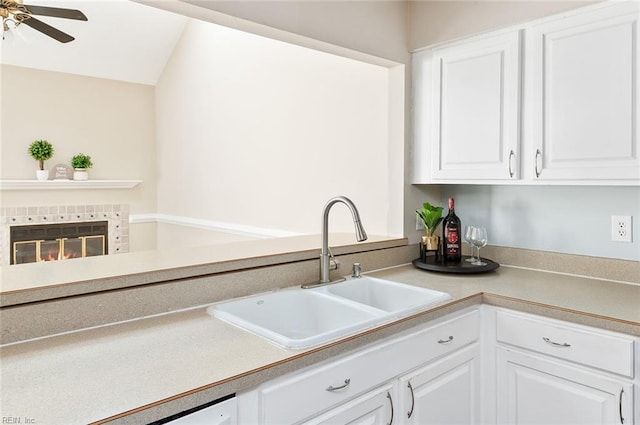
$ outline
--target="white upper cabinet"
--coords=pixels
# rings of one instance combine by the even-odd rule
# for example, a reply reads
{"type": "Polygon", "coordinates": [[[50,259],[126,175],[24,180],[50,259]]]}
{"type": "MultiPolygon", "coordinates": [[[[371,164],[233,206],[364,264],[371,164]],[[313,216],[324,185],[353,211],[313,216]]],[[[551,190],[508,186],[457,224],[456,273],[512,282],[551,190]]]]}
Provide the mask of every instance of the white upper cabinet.
{"type": "Polygon", "coordinates": [[[413,183],[484,183],[603,184],[640,185],[640,80],[640,32],[638,28],[640,2],[613,2],[594,5],[515,27],[416,52],[413,58],[414,130],[414,166],[413,183]]]}
{"type": "Polygon", "coordinates": [[[431,162],[433,180],[446,179],[504,179],[517,178],[518,170],[516,164],[519,142],[520,44],[520,31],[515,31],[453,46],[434,50],[432,63],[433,69],[433,104],[439,106],[434,108],[433,139],[431,162]]]}
{"type": "Polygon", "coordinates": [[[534,169],[536,179],[580,179],[593,180],[640,179],[640,161],[638,93],[640,89],[638,78],[640,66],[640,34],[638,30],[639,10],[637,3],[627,3],[538,24],[532,27],[531,36],[533,55],[533,130],[535,150],[534,169]]]}

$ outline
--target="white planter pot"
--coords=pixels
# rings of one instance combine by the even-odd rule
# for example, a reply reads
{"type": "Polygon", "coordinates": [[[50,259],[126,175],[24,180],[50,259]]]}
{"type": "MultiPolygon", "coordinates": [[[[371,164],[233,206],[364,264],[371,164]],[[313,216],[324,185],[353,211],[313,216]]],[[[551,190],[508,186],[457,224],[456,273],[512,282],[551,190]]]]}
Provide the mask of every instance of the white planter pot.
{"type": "Polygon", "coordinates": [[[89,179],[88,171],[85,169],[75,169],[74,173],[73,174],[73,179],[79,181],[85,181],[89,179]]]}
{"type": "Polygon", "coordinates": [[[42,181],[48,180],[49,171],[47,170],[36,170],[36,174],[37,180],[42,181]]]}

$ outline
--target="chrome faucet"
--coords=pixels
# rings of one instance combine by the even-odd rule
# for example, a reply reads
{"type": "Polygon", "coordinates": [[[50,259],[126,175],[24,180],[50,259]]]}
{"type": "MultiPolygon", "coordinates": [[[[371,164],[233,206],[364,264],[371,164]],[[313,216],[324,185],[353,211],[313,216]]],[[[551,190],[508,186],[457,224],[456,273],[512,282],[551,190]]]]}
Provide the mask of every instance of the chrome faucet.
{"type": "Polygon", "coordinates": [[[301,287],[308,288],[325,284],[330,283],[329,273],[331,268],[330,265],[330,259],[331,255],[328,244],[328,226],[329,212],[332,206],[339,202],[345,204],[351,211],[355,227],[356,237],[357,241],[360,242],[367,240],[367,235],[361,223],[359,214],[357,209],[351,200],[343,196],[337,196],[328,201],[323,210],[323,218],[321,232],[321,240],[322,242],[320,258],[320,280],[318,284],[304,285],[301,287]]]}

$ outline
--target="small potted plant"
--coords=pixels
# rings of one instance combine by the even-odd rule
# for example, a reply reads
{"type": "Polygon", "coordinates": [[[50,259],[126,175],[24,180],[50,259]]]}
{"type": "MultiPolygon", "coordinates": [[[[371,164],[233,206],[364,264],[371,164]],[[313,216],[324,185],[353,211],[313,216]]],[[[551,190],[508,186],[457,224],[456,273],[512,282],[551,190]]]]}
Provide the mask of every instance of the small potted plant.
{"type": "Polygon", "coordinates": [[[434,233],[436,229],[443,219],[442,215],[443,207],[436,207],[427,202],[423,204],[422,209],[416,211],[416,213],[424,225],[425,226],[426,234],[423,238],[423,243],[428,251],[438,250],[439,236],[434,233]]]}
{"type": "Polygon", "coordinates": [[[72,157],[71,164],[74,169],[73,178],[75,180],[88,180],[88,172],[87,170],[93,166],[93,164],[90,156],[80,153],[72,157]]]}
{"type": "Polygon", "coordinates": [[[39,169],[36,170],[36,176],[38,180],[48,180],[48,170],[44,170],[44,162],[52,157],[54,152],[54,149],[51,143],[46,140],[36,140],[31,143],[28,149],[29,154],[36,160],[39,162],[39,169]]]}

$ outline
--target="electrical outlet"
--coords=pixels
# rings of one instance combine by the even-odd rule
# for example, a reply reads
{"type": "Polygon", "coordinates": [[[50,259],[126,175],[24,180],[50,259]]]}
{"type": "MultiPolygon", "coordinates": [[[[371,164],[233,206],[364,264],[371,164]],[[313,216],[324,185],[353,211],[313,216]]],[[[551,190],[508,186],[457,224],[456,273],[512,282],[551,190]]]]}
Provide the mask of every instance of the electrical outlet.
{"type": "Polygon", "coordinates": [[[425,230],[424,224],[423,223],[420,218],[416,215],[416,230],[420,231],[421,230],[425,230]]]}
{"type": "Polygon", "coordinates": [[[612,216],[611,240],[619,242],[632,242],[632,216],[612,216]]]}

